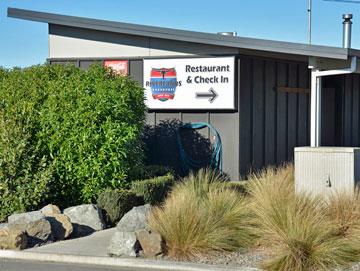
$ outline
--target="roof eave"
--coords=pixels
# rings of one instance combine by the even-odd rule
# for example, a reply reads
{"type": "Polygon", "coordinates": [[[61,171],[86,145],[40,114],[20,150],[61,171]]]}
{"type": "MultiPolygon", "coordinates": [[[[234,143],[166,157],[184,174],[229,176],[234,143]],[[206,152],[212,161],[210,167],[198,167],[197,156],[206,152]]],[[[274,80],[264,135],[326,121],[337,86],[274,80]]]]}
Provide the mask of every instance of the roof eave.
{"type": "Polygon", "coordinates": [[[212,45],[228,47],[279,53],[329,58],[347,60],[350,52],[351,53],[360,55],[360,51],[352,49],[349,51],[348,49],[335,47],[312,45],[294,43],[250,38],[222,36],[215,34],[174,29],[158,27],[140,25],[92,19],[41,12],[14,8],[8,8],[8,17],[59,25],[89,29],[133,35],[172,40],[212,45]]]}

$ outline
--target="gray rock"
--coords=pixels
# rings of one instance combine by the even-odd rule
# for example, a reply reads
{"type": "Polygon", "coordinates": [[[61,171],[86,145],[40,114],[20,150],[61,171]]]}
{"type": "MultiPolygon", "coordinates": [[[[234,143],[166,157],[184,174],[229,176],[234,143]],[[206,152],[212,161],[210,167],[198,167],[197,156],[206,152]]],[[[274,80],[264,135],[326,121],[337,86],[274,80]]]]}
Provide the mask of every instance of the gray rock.
{"type": "Polygon", "coordinates": [[[139,242],[137,241],[136,234],[133,232],[123,232],[117,231],[113,236],[110,241],[110,244],[108,248],[108,254],[111,256],[125,256],[136,257],[141,249],[139,242]]]}
{"type": "Polygon", "coordinates": [[[6,249],[19,250],[27,248],[28,240],[27,234],[23,231],[14,229],[0,229],[0,249],[6,249]]]}
{"type": "Polygon", "coordinates": [[[162,237],[159,233],[155,232],[151,232],[146,230],[141,230],[136,232],[136,236],[139,243],[140,244],[144,254],[147,257],[156,257],[163,254],[165,245],[164,241],[162,237]]]}
{"type": "Polygon", "coordinates": [[[140,230],[147,229],[148,231],[149,227],[148,224],[148,220],[147,218],[150,211],[151,207],[148,203],[146,205],[135,207],[123,216],[122,218],[117,225],[117,230],[121,232],[134,232],[140,230]]]}
{"type": "Polygon", "coordinates": [[[65,239],[69,237],[73,231],[73,226],[69,219],[66,215],[62,214],[54,214],[51,216],[47,216],[46,219],[50,222],[55,242],[56,241],[65,239]]]}
{"type": "Polygon", "coordinates": [[[72,237],[79,237],[88,235],[96,231],[102,230],[106,227],[103,219],[102,212],[96,205],[90,204],[82,205],[67,208],[62,213],[67,216],[70,220],[73,225],[73,230],[72,237]]]}
{"type": "Polygon", "coordinates": [[[0,229],[7,229],[8,227],[8,223],[0,223],[0,229]]]}
{"type": "Polygon", "coordinates": [[[28,237],[28,247],[31,247],[43,245],[49,243],[51,243],[53,240],[52,230],[50,222],[45,219],[39,219],[39,220],[28,223],[22,224],[13,224],[9,223],[8,228],[11,230],[25,231],[27,233],[28,237]]]}
{"type": "Polygon", "coordinates": [[[51,216],[57,214],[61,214],[61,212],[58,206],[51,204],[49,204],[40,209],[40,211],[43,215],[47,216],[51,216]]]}
{"type": "Polygon", "coordinates": [[[8,217],[8,222],[11,224],[24,224],[32,222],[45,218],[45,216],[40,212],[42,211],[33,211],[31,212],[15,214],[14,214],[8,217]]]}

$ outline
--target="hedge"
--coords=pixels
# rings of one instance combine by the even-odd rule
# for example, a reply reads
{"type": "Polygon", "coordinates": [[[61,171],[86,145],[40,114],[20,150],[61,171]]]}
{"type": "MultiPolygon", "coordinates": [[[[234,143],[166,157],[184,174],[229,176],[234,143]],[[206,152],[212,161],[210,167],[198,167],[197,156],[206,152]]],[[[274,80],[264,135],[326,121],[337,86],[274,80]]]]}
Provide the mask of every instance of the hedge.
{"type": "Polygon", "coordinates": [[[97,205],[106,212],[106,215],[109,225],[114,226],[123,216],[126,212],[130,211],[133,207],[138,205],[142,203],[134,192],[128,190],[118,189],[113,190],[111,189],[107,189],[98,196],[97,205]]]}
{"type": "Polygon", "coordinates": [[[169,167],[161,165],[148,165],[134,169],[134,171],[132,174],[132,178],[135,180],[143,180],[150,179],[156,177],[167,175],[168,173],[173,174],[175,174],[173,169],[169,167]]]}
{"type": "Polygon", "coordinates": [[[114,188],[128,187],[131,172],[136,168],[142,167],[143,155],[141,136],[144,124],[145,110],[142,87],[128,77],[117,76],[100,66],[93,66],[86,72],[73,66],[49,65],[40,65],[24,69],[0,70],[0,220],[12,212],[34,209],[44,201],[56,203],[63,207],[83,203],[94,202],[100,192],[107,187],[114,188]]]}
{"type": "Polygon", "coordinates": [[[175,181],[174,175],[171,172],[166,175],[153,178],[145,180],[137,181],[133,182],[132,185],[131,190],[135,192],[137,196],[143,197],[145,203],[153,205],[159,204],[159,203],[163,202],[175,181]]]}

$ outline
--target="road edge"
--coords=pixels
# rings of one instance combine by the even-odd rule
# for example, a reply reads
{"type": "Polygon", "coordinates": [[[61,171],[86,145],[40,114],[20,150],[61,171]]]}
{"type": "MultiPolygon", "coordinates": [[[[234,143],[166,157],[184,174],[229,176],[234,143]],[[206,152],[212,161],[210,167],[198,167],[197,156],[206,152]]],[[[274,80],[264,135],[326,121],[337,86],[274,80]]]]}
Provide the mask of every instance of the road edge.
{"type": "Polygon", "coordinates": [[[161,270],[184,271],[206,271],[210,270],[219,271],[257,271],[260,269],[254,268],[240,268],[225,266],[216,266],[192,263],[174,262],[159,260],[132,259],[126,258],[100,257],[63,254],[42,253],[36,252],[15,251],[11,250],[0,250],[0,258],[5,259],[34,261],[64,263],[89,265],[108,266],[116,267],[133,268],[147,270],[161,270]]]}

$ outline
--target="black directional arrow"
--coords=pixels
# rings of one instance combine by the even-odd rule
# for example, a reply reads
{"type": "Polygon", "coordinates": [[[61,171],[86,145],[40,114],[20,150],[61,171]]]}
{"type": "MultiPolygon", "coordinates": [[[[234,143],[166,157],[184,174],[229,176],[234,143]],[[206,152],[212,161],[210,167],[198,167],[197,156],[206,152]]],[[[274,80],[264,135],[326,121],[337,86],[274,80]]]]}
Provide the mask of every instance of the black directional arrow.
{"type": "Polygon", "coordinates": [[[196,98],[208,98],[209,102],[212,103],[218,96],[217,92],[212,88],[210,88],[209,91],[204,93],[205,92],[200,92],[196,93],[196,98]]]}

